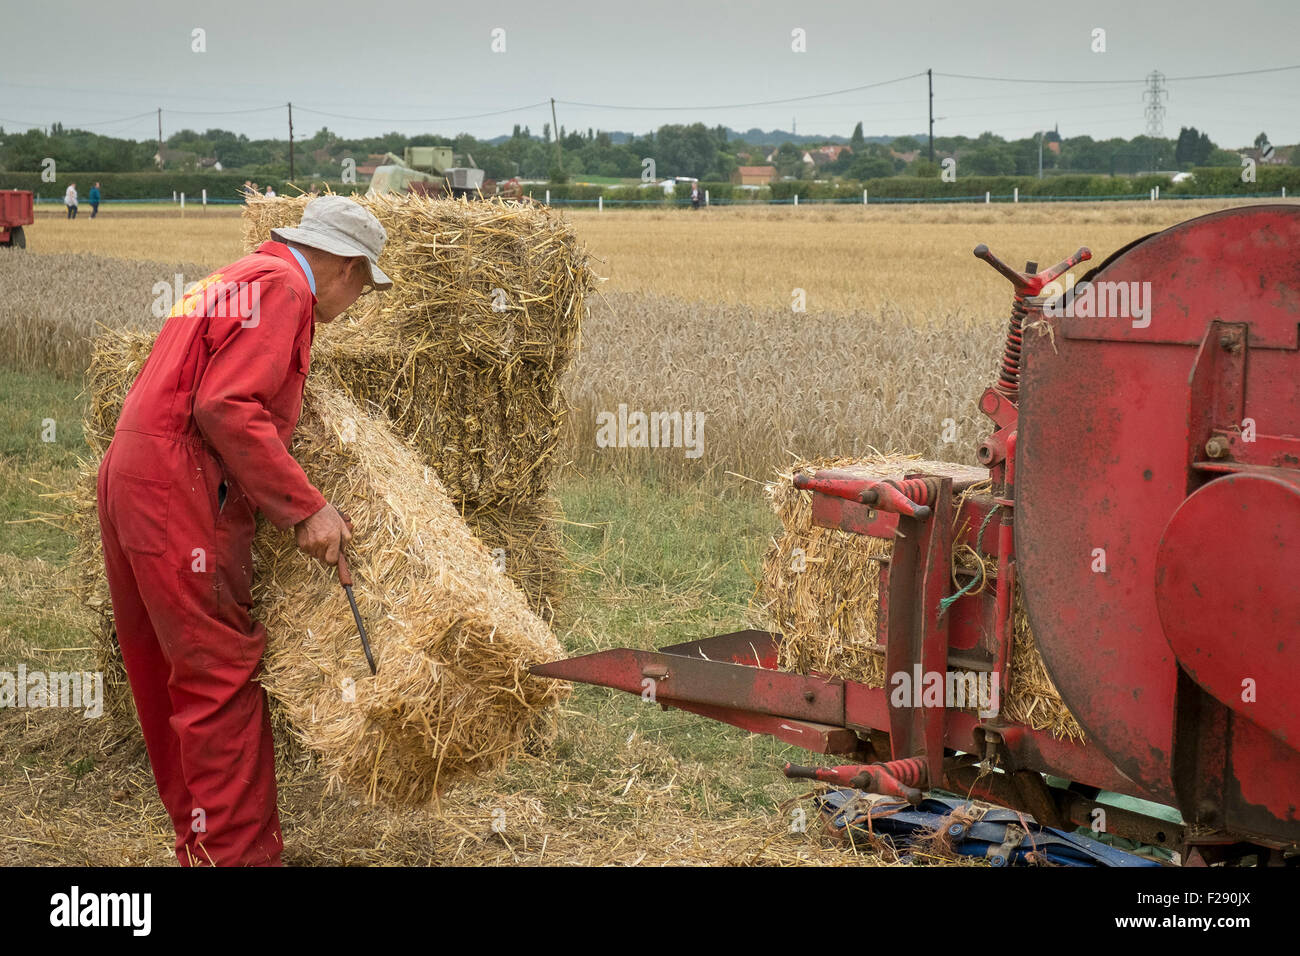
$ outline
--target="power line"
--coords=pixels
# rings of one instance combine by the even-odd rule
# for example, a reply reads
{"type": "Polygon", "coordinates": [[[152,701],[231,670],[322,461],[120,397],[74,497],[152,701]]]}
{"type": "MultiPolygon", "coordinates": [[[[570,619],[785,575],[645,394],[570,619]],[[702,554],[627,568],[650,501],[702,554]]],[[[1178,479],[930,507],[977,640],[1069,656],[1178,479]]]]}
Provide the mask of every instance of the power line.
{"type": "MultiPolygon", "coordinates": [[[[1092,79],[1084,80],[1016,78],[935,72],[936,76],[979,81],[1034,84],[1122,85],[1145,84],[1148,79],[1116,79],[1112,80],[1092,79]]],[[[1168,81],[1186,81],[1266,74],[1300,69],[1300,64],[1286,66],[1210,74],[1205,74],[1163,77],[1168,81]]]]}
{"type": "MultiPolygon", "coordinates": [[[[70,123],[62,124],[67,130],[78,129],[84,129],[97,126],[114,125],[155,115],[154,110],[132,116],[86,123],[70,123]]],[[[11,119],[0,118],[0,122],[6,122],[29,127],[37,127],[41,128],[52,125],[57,121],[42,123],[22,121],[11,119]]]]}
{"type": "MultiPolygon", "coordinates": [[[[156,100],[159,94],[157,90],[146,91],[113,89],[104,87],[90,88],[59,86],[12,82],[0,80],[0,87],[48,91],[53,92],[69,92],[93,94],[97,96],[108,96],[131,97],[152,100],[156,100]]],[[[225,103],[229,105],[232,100],[231,95],[217,96],[206,96],[190,93],[183,96],[185,100],[225,103]]],[[[264,97],[258,95],[257,100],[261,101],[264,97]]]]}
{"type": "Polygon", "coordinates": [[[230,110],[211,111],[191,110],[181,110],[164,108],[164,112],[172,114],[185,116],[200,115],[229,115],[258,113],[276,111],[283,108],[283,103],[275,106],[230,110]]]}
{"type": "Polygon", "coordinates": [[[735,109],[800,102],[850,93],[889,85],[927,75],[925,70],[917,73],[882,81],[833,91],[776,99],[741,103],[683,106],[637,106],[591,103],[556,99],[558,104],[587,108],[635,111],[706,110],[735,109]]]}
{"type": "Polygon", "coordinates": [[[299,111],[333,118],[377,122],[410,124],[421,123],[441,123],[503,115],[536,109],[550,104],[548,99],[538,103],[481,113],[448,117],[421,119],[397,118],[387,118],[368,116],[358,116],[334,113],[298,106],[299,111]]]}
{"type": "Polygon", "coordinates": [[[1300,64],[1295,65],[1245,71],[1241,71],[1213,74],[1207,74],[1166,77],[1167,80],[1176,81],[1185,81],[1222,78],[1264,74],[1300,69],[1300,64]]]}
{"type": "Polygon", "coordinates": [[[1102,80],[1098,79],[1082,80],[1050,79],[1015,78],[937,72],[933,75],[948,78],[954,78],[966,80],[1027,84],[1057,84],[1080,85],[1128,85],[1145,82],[1142,80],[1102,80]]]}

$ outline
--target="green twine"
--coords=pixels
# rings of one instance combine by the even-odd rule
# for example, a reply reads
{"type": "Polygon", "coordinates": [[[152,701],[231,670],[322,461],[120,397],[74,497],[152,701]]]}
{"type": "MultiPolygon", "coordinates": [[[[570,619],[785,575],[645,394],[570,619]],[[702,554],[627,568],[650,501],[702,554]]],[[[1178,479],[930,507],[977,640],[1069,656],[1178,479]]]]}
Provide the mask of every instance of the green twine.
{"type": "MultiPolygon", "coordinates": [[[[979,579],[972,577],[970,582],[951,596],[940,598],[940,615],[946,612],[957,600],[971,591],[975,586],[977,580],[984,582],[987,574],[982,573],[979,579]]],[[[996,512],[1002,505],[996,504],[990,510],[983,521],[977,536],[977,548],[982,548],[982,540],[985,529],[996,512]]]]}

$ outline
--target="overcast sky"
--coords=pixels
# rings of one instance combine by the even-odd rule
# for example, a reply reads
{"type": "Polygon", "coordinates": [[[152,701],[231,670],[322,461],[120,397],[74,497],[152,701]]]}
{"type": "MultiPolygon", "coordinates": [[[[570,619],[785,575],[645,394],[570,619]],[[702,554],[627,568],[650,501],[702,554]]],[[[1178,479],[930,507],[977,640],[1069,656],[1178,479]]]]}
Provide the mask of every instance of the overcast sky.
{"type": "Polygon", "coordinates": [[[256,138],[287,135],[285,102],[294,101],[295,133],[307,136],[323,125],[350,137],[386,132],[497,135],[520,122],[539,134],[555,96],[561,126],[644,131],[670,122],[789,129],[846,136],[860,119],[868,135],[922,133],[927,125],[924,75],[872,89],[790,103],[744,105],[859,87],[933,69],[939,73],[1046,80],[1133,81],[1109,84],[1010,83],[935,76],[936,134],[1027,136],[1058,124],[1062,135],[1131,136],[1145,132],[1143,78],[1156,69],[1169,76],[1164,133],[1175,137],[1181,125],[1195,125],[1223,147],[1248,146],[1262,129],[1279,145],[1300,142],[1300,70],[1218,79],[1177,79],[1200,74],[1256,70],[1300,64],[1299,0],[1236,0],[1227,4],[1180,0],[1100,0],[1080,5],[1036,1],[829,2],[802,8],[790,2],[568,0],[561,4],[499,0],[456,3],[316,0],[286,4],[245,0],[127,0],[111,3],[1,0],[4,56],[0,58],[0,122],[9,130],[58,121],[114,136],[156,137],[155,108],[162,106],[164,136],[183,128],[227,127],[256,138]],[[192,30],[206,30],[206,53],[192,53],[192,30]],[[1105,53],[1091,52],[1093,29],[1105,29],[1105,53]],[[792,52],[792,30],[806,32],[806,52],[792,52]],[[505,30],[505,53],[492,52],[493,29],[505,30]]]}

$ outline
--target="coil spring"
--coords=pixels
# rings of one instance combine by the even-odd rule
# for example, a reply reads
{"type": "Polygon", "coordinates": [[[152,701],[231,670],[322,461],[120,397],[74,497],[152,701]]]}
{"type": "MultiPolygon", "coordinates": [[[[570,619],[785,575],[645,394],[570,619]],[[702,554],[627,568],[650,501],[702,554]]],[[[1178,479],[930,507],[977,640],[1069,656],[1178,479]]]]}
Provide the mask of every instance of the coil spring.
{"type": "Polygon", "coordinates": [[[927,784],[928,770],[925,760],[915,757],[907,757],[876,764],[875,768],[891,777],[901,785],[909,787],[923,787],[927,784]]]}
{"type": "Polygon", "coordinates": [[[937,479],[912,478],[900,480],[890,480],[889,483],[909,499],[919,505],[930,505],[938,496],[939,483],[937,479]]]}
{"type": "Polygon", "coordinates": [[[1018,396],[1018,391],[1024,319],[1027,313],[1023,296],[1017,293],[1014,297],[1013,305],[998,381],[994,389],[1014,402],[1018,396]]]}

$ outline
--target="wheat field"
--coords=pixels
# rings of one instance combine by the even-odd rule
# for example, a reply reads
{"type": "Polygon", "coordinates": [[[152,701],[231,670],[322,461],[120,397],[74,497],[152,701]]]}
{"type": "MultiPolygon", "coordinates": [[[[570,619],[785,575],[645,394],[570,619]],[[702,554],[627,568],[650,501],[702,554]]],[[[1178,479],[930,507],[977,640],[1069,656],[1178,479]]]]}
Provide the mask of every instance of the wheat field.
{"type": "MultiPolygon", "coordinates": [[[[968,462],[988,427],[973,403],[993,379],[1011,301],[1009,284],[971,254],[982,241],[1017,269],[1033,258],[1044,268],[1084,244],[1094,252],[1093,265],[1136,238],[1230,203],[1167,201],[1156,202],[965,205],[822,205],[688,209],[573,209],[568,212],[604,280],[584,327],[582,352],[565,385],[573,409],[568,422],[568,462],[579,475],[595,471],[729,488],[746,478],[765,479],[794,457],[863,455],[873,448],[968,462]],[[607,448],[597,443],[597,417],[622,405],[630,410],[704,415],[701,454],[689,458],[679,448],[607,448]],[[797,289],[806,311],[795,311],[797,289]]],[[[108,206],[97,220],[69,220],[44,212],[30,231],[26,261],[0,259],[6,294],[0,302],[0,345],[12,361],[75,375],[95,323],[122,324],[146,307],[151,282],[217,267],[241,255],[237,209],[116,211],[108,206]]]]}
{"type": "MultiPolygon", "coordinates": [[[[808,312],[890,309],[905,315],[976,316],[1003,310],[1007,284],[970,254],[981,241],[1018,269],[1033,258],[1044,268],[1081,245],[1090,246],[1096,262],[1137,237],[1239,202],[1162,200],[1158,202],[994,204],[739,206],[663,210],[575,208],[565,211],[595,256],[609,291],[650,293],[696,302],[790,309],[793,288],[806,290],[808,312]]],[[[173,206],[119,213],[107,205],[97,219],[68,220],[45,209],[27,233],[30,253],[88,253],[117,258],[222,265],[241,255],[238,207],[188,208],[183,215],[173,206]]]]}

